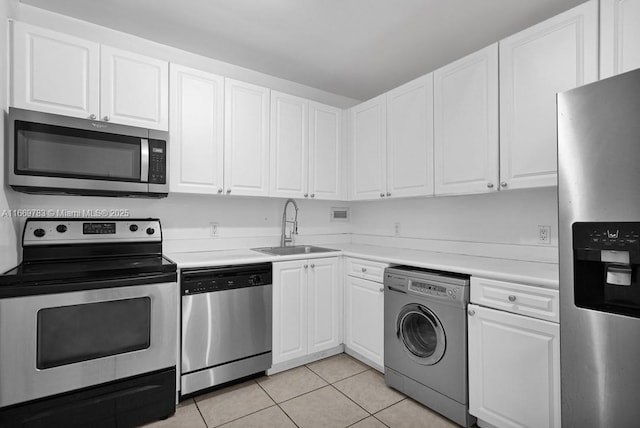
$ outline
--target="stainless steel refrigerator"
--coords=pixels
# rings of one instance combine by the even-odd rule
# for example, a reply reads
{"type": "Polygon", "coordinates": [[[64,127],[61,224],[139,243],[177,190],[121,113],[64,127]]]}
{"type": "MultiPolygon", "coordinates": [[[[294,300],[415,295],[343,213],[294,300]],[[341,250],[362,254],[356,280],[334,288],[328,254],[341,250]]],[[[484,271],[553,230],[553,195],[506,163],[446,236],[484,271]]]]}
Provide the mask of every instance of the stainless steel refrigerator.
{"type": "Polygon", "coordinates": [[[560,312],[562,426],[567,427],[640,427],[640,70],[636,70],[562,93],[558,95],[558,158],[559,164],[558,187],[559,209],[560,312]]]}

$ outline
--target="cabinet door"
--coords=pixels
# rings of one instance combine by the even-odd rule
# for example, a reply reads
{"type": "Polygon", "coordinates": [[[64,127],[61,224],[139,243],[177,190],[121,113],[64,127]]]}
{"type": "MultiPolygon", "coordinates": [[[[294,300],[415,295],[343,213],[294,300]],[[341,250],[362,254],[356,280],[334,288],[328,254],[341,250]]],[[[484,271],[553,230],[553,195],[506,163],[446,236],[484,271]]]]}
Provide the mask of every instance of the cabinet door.
{"type": "Polygon", "coordinates": [[[556,94],[596,80],[598,76],[598,18],[597,1],[592,0],[512,36],[500,42],[500,165],[501,189],[552,186],[557,184],[556,94]]]}
{"type": "Polygon", "coordinates": [[[307,282],[308,260],[298,261],[273,263],[273,365],[306,355],[308,338],[307,331],[307,282]]]}
{"type": "Polygon", "coordinates": [[[499,170],[498,64],[498,45],[494,44],[435,71],[434,75],[435,155],[435,195],[448,194],[463,194],[489,192],[498,190],[499,170]]]}
{"type": "Polygon", "coordinates": [[[20,108],[83,118],[96,118],[99,114],[100,66],[100,48],[99,44],[56,32],[18,22],[13,22],[13,88],[11,105],[20,108]]]}
{"type": "Polygon", "coordinates": [[[308,100],[275,91],[271,91],[270,166],[270,196],[301,198],[308,194],[308,100]]]}
{"type": "Polygon", "coordinates": [[[468,305],[469,403],[469,412],[482,420],[496,426],[507,427],[560,427],[560,382],[559,349],[559,325],[557,324],[473,305],[468,305]]]}
{"type": "Polygon", "coordinates": [[[377,199],[386,196],[386,96],[384,94],[352,108],[350,112],[351,120],[351,169],[351,199],[355,200],[370,199],[377,199]]]}
{"type": "Polygon", "coordinates": [[[309,266],[308,287],[308,353],[318,352],[338,346],[342,343],[342,290],[339,279],[339,268],[338,257],[324,259],[308,259],[309,266]]]}
{"type": "Polygon", "coordinates": [[[397,88],[387,93],[387,197],[416,196],[433,195],[433,74],[430,73],[397,88]]]}
{"type": "Polygon", "coordinates": [[[384,301],[383,284],[348,276],[345,281],[346,297],[345,322],[345,346],[380,366],[384,367],[384,354],[383,339],[384,301]]]}
{"type": "Polygon", "coordinates": [[[168,127],[168,62],[103,45],[101,49],[101,116],[101,120],[123,124],[167,131],[168,127]]]}
{"type": "Polygon", "coordinates": [[[262,87],[231,79],[225,79],[225,193],[231,194],[261,196],[269,196],[269,101],[270,93],[268,88],[262,87]]]}
{"type": "Polygon", "coordinates": [[[600,77],[605,78],[632,70],[640,67],[640,0],[600,0],[600,77]]]}
{"type": "Polygon", "coordinates": [[[310,101],[309,106],[309,197],[317,199],[336,200],[343,198],[343,173],[342,116],[342,110],[334,107],[310,101]]]}
{"type": "Polygon", "coordinates": [[[178,65],[172,64],[170,76],[171,95],[170,99],[171,115],[170,128],[171,174],[170,191],[175,192],[202,193],[214,194],[223,192],[223,131],[224,81],[223,77],[178,65]]]}

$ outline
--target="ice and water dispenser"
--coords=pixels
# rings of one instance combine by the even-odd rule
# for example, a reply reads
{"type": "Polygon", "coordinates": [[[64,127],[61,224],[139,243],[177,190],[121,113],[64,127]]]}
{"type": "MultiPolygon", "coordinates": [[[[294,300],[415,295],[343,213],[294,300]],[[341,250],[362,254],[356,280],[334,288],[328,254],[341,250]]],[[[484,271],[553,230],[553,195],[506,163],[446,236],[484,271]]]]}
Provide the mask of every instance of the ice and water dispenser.
{"type": "Polygon", "coordinates": [[[576,306],[606,312],[636,317],[640,317],[640,222],[579,222],[573,224],[574,276],[574,294],[576,306]]]}

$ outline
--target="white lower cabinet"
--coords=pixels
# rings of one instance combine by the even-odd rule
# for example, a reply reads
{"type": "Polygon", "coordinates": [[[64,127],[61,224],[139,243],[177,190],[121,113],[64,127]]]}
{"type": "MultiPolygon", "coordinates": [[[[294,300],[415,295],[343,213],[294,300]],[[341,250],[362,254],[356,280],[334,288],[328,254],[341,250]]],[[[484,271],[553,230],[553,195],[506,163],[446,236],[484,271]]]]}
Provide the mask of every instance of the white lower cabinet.
{"type": "Polygon", "coordinates": [[[273,263],[273,366],[315,353],[338,347],[342,342],[342,295],[339,278],[339,258],[334,257],[273,263]]]}
{"type": "MultiPolygon", "coordinates": [[[[345,345],[347,352],[357,357],[361,357],[376,368],[382,370],[384,366],[384,330],[383,326],[384,318],[384,289],[382,283],[349,275],[345,277],[345,345]]],[[[363,267],[362,274],[367,274],[369,268],[363,267]]],[[[347,259],[347,264],[353,264],[351,259],[347,259]]]]}
{"type": "MultiPolygon", "coordinates": [[[[469,412],[478,418],[480,427],[487,423],[497,427],[516,427],[555,428],[560,427],[560,391],[559,324],[539,319],[476,305],[471,303],[468,308],[469,412]]],[[[507,298],[512,301],[519,298],[511,294],[507,298]]],[[[472,277],[472,302],[474,283],[472,277]]]]}

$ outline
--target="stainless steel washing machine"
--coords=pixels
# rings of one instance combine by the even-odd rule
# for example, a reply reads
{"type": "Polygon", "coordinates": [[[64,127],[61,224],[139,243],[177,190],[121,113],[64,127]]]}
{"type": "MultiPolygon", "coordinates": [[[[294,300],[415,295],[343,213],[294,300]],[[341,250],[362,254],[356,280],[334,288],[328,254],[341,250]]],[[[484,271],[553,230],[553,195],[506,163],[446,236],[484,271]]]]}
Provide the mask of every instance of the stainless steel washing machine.
{"type": "Polygon", "coordinates": [[[469,300],[469,276],[404,266],[398,266],[385,269],[384,284],[384,359],[386,384],[463,426],[470,427],[476,419],[468,414],[467,337],[466,307],[469,300]]]}

